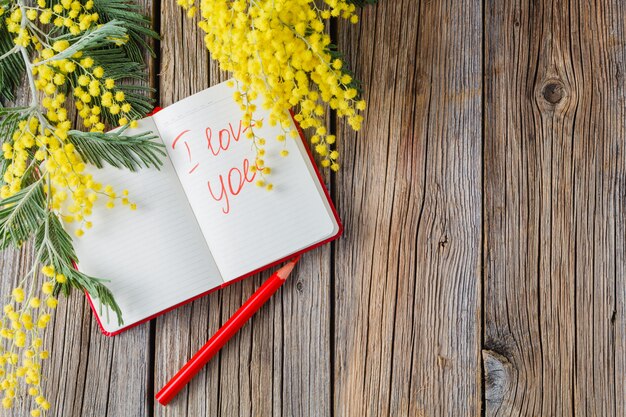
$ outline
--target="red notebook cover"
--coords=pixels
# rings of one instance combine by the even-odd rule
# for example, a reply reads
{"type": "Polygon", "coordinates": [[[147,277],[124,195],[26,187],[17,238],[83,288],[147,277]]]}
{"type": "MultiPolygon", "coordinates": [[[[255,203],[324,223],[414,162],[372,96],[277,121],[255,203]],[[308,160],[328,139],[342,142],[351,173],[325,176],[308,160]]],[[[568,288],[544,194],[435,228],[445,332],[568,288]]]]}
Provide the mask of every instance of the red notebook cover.
{"type": "MultiPolygon", "coordinates": [[[[297,128],[303,143],[324,193],[338,226],[338,230],[336,234],[307,248],[271,263],[225,283],[208,291],[204,292],[152,315],[142,320],[122,328],[113,332],[106,331],[98,315],[94,301],[86,291],[87,299],[93,311],[94,316],[102,333],[107,336],[114,336],[134,327],[149,321],[161,315],[207,295],[215,291],[256,274],[316,248],[337,239],[343,233],[343,226],[341,222],[336,209],[319,171],[317,165],[307,144],[302,129],[298,123],[294,118],[294,123],[297,128]]],[[[161,110],[160,106],[155,108],[148,116],[150,116],[161,110]]],[[[291,114],[293,119],[293,112],[291,114]]]]}

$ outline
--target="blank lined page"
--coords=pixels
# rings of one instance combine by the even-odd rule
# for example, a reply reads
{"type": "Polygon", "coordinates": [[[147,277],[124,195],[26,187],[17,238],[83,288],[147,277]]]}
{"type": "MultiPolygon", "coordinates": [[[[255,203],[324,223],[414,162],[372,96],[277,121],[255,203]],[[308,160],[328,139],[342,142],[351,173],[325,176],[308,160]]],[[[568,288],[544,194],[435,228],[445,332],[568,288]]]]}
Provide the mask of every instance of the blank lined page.
{"type": "MultiPolygon", "coordinates": [[[[114,209],[104,209],[105,197],[97,203],[92,215],[93,228],[87,231],[83,237],[73,239],[79,262],[79,270],[89,275],[110,280],[108,284],[123,313],[124,324],[118,327],[115,313],[98,315],[106,332],[114,332],[223,284],[220,273],[210,252],[171,163],[168,158],[161,169],[142,169],[136,173],[110,167],[92,170],[93,177],[99,182],[112,185],[119,195],[123,189],[128,189],[130,200],[138,205],[135,212],[118,203],[114,209]]],[[[141,121],[138,129],[128,129],[127,133],[132,134],[147,130],[157,131],[151,117],[141,121]]],[[[67,226],[72,229],[77,226],[73,223],[67,226]]]]}
{"type": "Polygon", "coordinates": [[[274,184],[272,192],[254,185],[260,177],[249,169],[255,162],[256,153],[251,140],[247,139],[241,122],[242,112],[232,98],[234,90],[223,83],[178,102],[157,113],[154,118],[178,175],[215,260],[226,281],[237,278],[277,260],[299,251],[336,234],[338,227],[300,139],[287,139],[283,144],[274,139],[283,131],[278,127],[269,127],[267,112],[258,111],[255,117],[264,119],[263,127],[255,129],[267,140],[265,160],[273,173],[266,178],[274,184]],[[279,152],[285,148],[291,154],[287,157],[281,157],[279,152]]]}

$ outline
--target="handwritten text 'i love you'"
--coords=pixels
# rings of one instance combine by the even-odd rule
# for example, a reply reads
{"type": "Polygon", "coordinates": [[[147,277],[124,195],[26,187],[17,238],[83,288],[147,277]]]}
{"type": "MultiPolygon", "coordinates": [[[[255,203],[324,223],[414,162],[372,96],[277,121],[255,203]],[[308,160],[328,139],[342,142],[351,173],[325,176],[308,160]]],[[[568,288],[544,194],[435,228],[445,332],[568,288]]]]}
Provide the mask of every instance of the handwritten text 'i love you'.
{"type": "MultiPolygon", "coordinates": [[[[233,123],[228,123],[227,127],[218,130],[208,127],[202,132],[197,132],[186,129],[178,133],[171,145],[172,150],[183,151],[187,156],[189,167],[186,175],[197,175],[200,164],[209,164],[213,160],[223,157],[237,145],[247,129],[243,129],[241,120],[234,128],[233,123]],[[200,148],[204,150],[202,156],[192,152],[192,147],[198,150],[198,141],[204,145],[200,148]]],[[[249,158],[245,157],[213,179],[209,178],[206,183],[210,197],[216,202],[221,204],[221,211],[225,214],[230,213],[231,205],[231,198],[238,196],[246,184],[253,183],[258,171],[249,169],[252,164],[249,158]]]]}

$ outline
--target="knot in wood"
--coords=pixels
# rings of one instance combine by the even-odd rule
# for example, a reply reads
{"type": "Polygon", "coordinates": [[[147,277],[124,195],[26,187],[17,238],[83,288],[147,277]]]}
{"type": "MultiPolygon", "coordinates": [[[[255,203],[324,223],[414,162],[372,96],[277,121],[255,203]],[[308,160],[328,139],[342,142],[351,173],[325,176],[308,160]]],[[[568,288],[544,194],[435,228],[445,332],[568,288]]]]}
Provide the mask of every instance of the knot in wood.
{"type": "Polygon", "coordinates": [[[511,369],[511,365],[507,358],[493,351],[487,350],[483,350],[482,354],[483,358],[483,364],[485,387],[485,400],[491,404],[501,404],[507,395],[512,375],[511,369]]]}
{"type": "Polygon", "coordinates": [[[543,88],[542,93],[543,98],[549,103],[553,105],[557,104],[562,100],[565,95],[564,85],[560,82],[556,80],[552,80],[547,83],[543,88]]]}

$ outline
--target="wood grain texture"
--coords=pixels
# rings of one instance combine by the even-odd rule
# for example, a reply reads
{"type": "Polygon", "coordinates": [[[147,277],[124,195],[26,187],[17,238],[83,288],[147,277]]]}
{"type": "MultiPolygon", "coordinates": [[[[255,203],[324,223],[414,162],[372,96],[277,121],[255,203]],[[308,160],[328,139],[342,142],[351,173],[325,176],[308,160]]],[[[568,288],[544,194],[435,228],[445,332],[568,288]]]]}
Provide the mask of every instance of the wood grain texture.
{"type": "MultiPolygon", "coordinates": [[[[591,416],[626,416],[626,91],[626,7],[621,0],[525,0],[503,1],[384,0],[363,10],[359,25],[333,24],[330,30],[362,83],[369,106],[362,131],[354,134],[341,119],[328,118],[328,126],[339,138],[344,168],[329,181],[346,230],[341,240],[304,256],[291,279],[167,408],[154,403],[153,395],[268,276],[268,272],[235,284],[113,338],[102,336],[81,293],[61,302],[44,342],[53,356],[45,363],[46,389],[57,416],[282,416],[286,417],[591,416]]],[[[167,105],[225,79],[204,47],[201,32],[172,1],[140,1],[153,17],[163,38],[158,46],[159,56],[150,62],[151,85],[157,88],[158,104],[167,105]]],[[[28,244],[21,250],[6,250],[1,257],[0,296],[5,296],[32,264],[33,251],[28,244]]],[[[12,415],[28,416],[29,404],[25,404],[12,415]]],[[[28,101],[27,88],[17,101],[28,101]]]]}
{"type": "MultiPolygon", "coordinates": [[[[167,408],[154,404],[154,416],[212,415],[233,416],[330,416],[330,247],[326,246],[307,254],[301,259],[293,276],[280,291],[228,344],[167,408]]],[[[230,286],[156,320],[154,391],[158,391],[178,370],[243,303],[271,273],[267,272],[230,286]]],[[[167,105],[226,79],[227,75],[219,71],[217,65],[209,60],[209,55],[203,43],[203,34],[193,21],[189,21],[175,2],[163,2],[161,10],[161,28],[164,36],[161,45],[160,97],[162,105],[167,105]]]]}
{"type": "Polygon", "coordinates": [[[335,260],[335,329],[334,408],[336,416],[464,416],[481,414],[480,346],[481,138],[481,50],[481,8],[477,2],[383,1],[377,7],[364,10],[359,26],[341,25],[339,41],[358,77],[364,82],[368,105],[363,130],[356,135],[339,120],[338,135],[341,139],[344,165],[337,178],[339,209],[346,226],[345,237],[338,242],[335,260]]]}
{"type": "MultiPolygon", "coordinates": [[[[103,336],[97,325],[84,295],[75,290],[70,298],[61,301],[45,334],[44,345],[50,350],[51,356],[43,364],[44,390],[56,416],[114,416],[143,417],[149,413],[148,390],[150,378],[149,326],[142,326],[117,338],[110,338],[103,336]]],[[[23,274],[31,268],[34,255],[31,245],[27,244],[19,251],[11,250],[5,251],[0,259],[1,272],[0,296],[7,296],[23,274]]],[[[15,411],[15,416],[30,416],[31,401],[23,401],[20,409],[15,411]]],[[[150,80],[156,71],[155,61],[145,52],[150,80]]],[[[138,2],[149,16],[153,9],[151,0],[142,0],[138,2]]],[[[25,104],[29,96],[29,89],[25,84],[18,100],[25,104]]],[[[71,116],[77,122],[77,115],[72,111],[71,116]]]]}
{"type": "Polygon", "coordinates": [[[619,1],[486,1],[485,92],[485,228],[485,326],[486,416],[534,415],[549,416],[624,416],[624,401],[624,185],[624,4],[619,1]]]}
{"type": "MultiPolygon", "coordinates": [[[[141,326],[118,339],[103,336],[95,320],[85,297],[75,290],[71,297],[61,304],[54,318],[54,332],[51,336],[52,340],[51,363],[47,364],[46,369],[53,374],[47,378],[47,392],[52,394],[50,399],[56,415],[89,416],[145,416],[148,412],[148,384],[151,379],[149,342],[151,328],[147,325],[141,326]],[[137,388],[129,390],[129,386],[137,388]]],[[[148,78],[146,84],[154,87],[153,80],[157,69],[155,60],[146,51],[145,58],[147,65],[148,78]]],[[[151,16],[154,11],[151,0],[141,0],[139,3],[147,15],[151,16]]]]}

